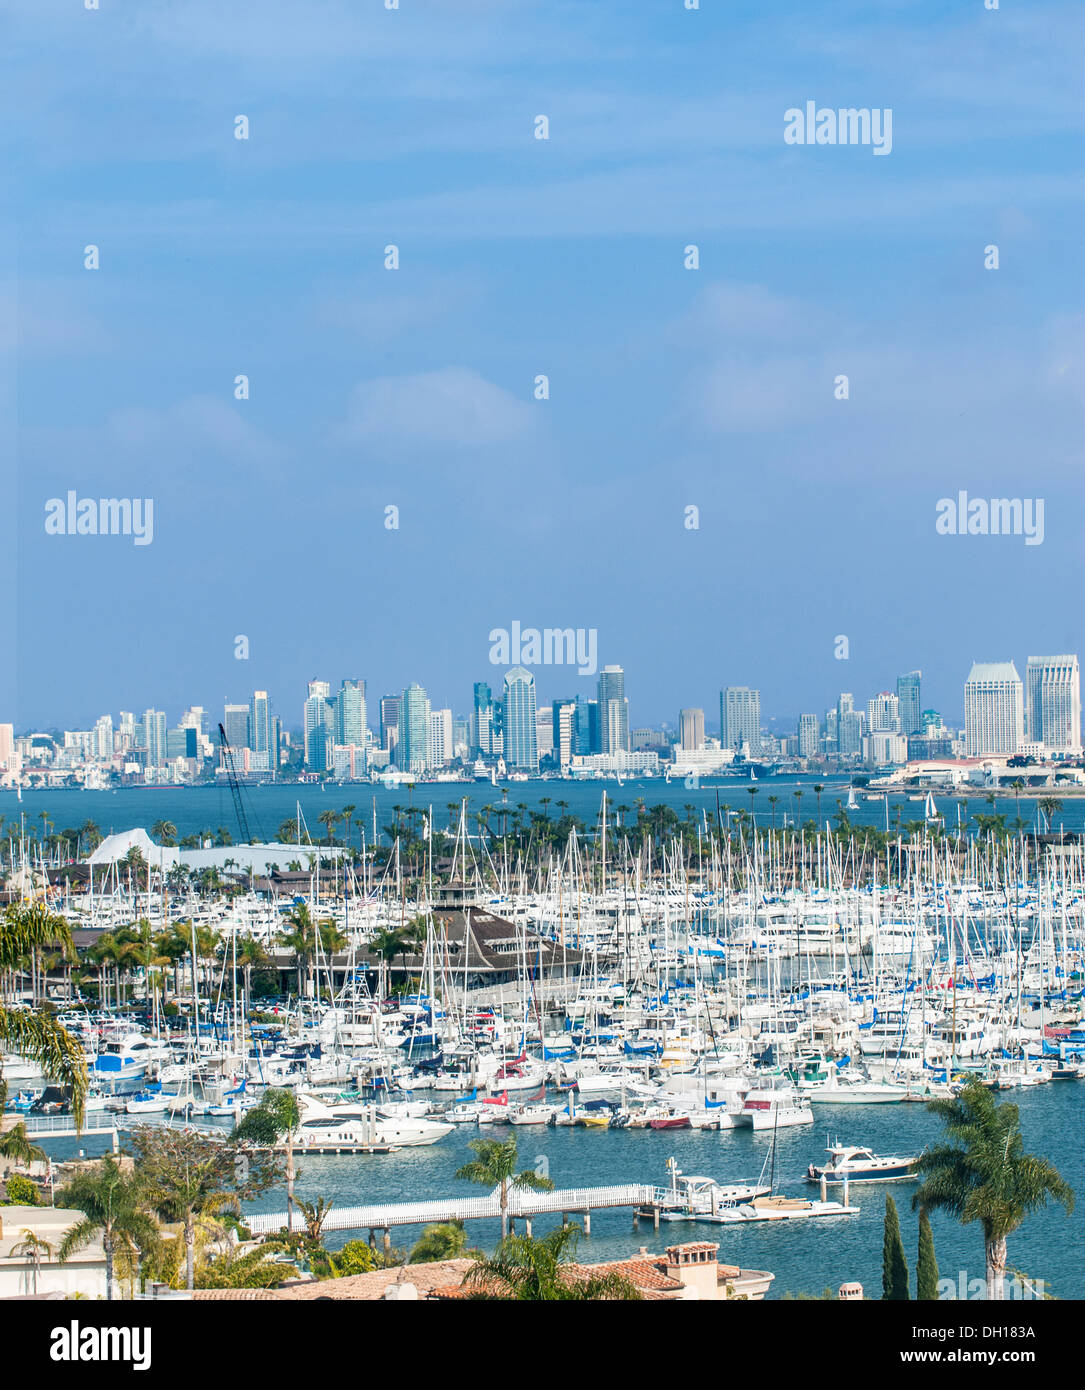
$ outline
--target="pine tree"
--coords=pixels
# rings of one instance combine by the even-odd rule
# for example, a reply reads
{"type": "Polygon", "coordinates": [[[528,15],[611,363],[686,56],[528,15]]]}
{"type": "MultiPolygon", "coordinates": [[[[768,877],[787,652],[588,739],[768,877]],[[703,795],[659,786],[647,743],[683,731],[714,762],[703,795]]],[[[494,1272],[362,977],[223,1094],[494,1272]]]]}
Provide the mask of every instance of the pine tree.
{"type": "Polygon", "coordinates": [[[919,1234],[916,1273],[916,1300],[938,1301],[938,1270],[931,1226],[926,1210],[921,1208],[919,1222],[919,1234]]]}
{"type": "Polygon", "coordinates": [[[909,1300],[908,1270],[900,1231],[898,1211],[892,1197],[886,1193],[883,1250],[883,1300],[909,1300]]]}

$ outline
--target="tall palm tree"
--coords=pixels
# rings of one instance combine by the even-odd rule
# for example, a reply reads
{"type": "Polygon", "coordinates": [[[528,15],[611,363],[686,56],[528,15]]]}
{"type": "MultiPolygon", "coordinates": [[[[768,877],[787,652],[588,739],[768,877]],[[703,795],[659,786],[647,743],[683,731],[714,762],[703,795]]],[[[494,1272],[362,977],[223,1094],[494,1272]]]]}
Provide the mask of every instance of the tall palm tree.
{"type": "Polygon", "coordinates": [[[125,1173],[112,1155],[106,1155],[96,1167],[76,1174],[58,1196],[59,1205],[83,1212],[83,1219],[68,1230],[59,1247],[59,1259],[63,1263],[100,1233],[106,1262],[107,1299],[113,1299],[114,1282],[113,1275],[114,1257],[119,1245],[132,1241],[141,1251],[150,1248],[157,1238],[157,1225],[147,1210],[140,1178],[133,1172],[125,1173]]]}
{"type": "Polygon", "coordinates": [[[1049,831],[1051,827],[1052,816],[1061,810],[1063,804],[1061,800],[1055,797],[1050,796],[1046,796],[1039,799],[1039,807],[1045,818],[1045,822],[1049,831]]]}
{"type": "Polygon", "coordinates": [[[1075,1204],[1072,1190],[1048,1159],[1025,1153],[1016,1104],[997,1104],[992,1093],[978,1080],[968,1082],[956,1098],[939,1098],[928,1103],[928,1109],[944,1121],[947,1135],[957,1143],[935,1145],[919,1157],[915,1172],[924,1179],[912,1199],[913,1208],[942,1209],[957,1217],[961,1224],[980,1222],[984,1240],[988,1300],[1002,1300],[1008,1238],[1032,1212],[1045,1207],[1050,1198],[1062,1204],[1069,1216],[1075,1204]]]}
{"type": "Polygon", "coordinates": [[[463,1221],[453,1220],[428,1225],[424,1228],[420,1237],[410,1251],[408,1263],[413,1264],[450,1260],[464,1255],[467,1247],[467,1234],[463,1221]]]}
{"type": "Polygon", "coordinates": [[[324,824],[326,828],[326,842],[328,846],[332,845],[333,830],[340,818],[339,813],[329,808],[321,812],[318,817],[318,821],[324,824]]]}
{"type": "Polygon", "coordinates": [[[516,1172],[518,1153],[516,1137],[512,1136],[506,1141],[482,1139],[471,1141],[468,1146],[478,1155],[477,1159],[460,1167],[453,1176],[458,1179],[472,1182],[492,1189],[500,1187],[501,1235],[503,1240],[509,1236],[508,1202],[510,1190],[515,1187],[543,1191],[552,1190],[554,1185],[550,1179],[539,1175],[532,1168],[516,1172]]]}
{"type": "MultiPolygon", "coordinates": [[[[0,1053],[8,1051],[37,1063],[48,1077],[70,1090],[72,1110],[77,1127],[82,1125],[88,1082],[85,1058],[82,1046],[46,1013],[9,1009],[0,999],[0,1053]]],[[[64,918],[52,913],[40,903],[11,904],[0,917],[0,972],[13,969],[31,952],[59,944],[66,950],[74,952],[70,929],[64,918]]],[[[0,1090],[4,1086],[0,1064],[0,1090]]]]}
{"type": "Polygon", "coordinates": [[[817,799],[818,813],[818,829],[820,833],[822,826],[822,795],[824,788],[824,784],[814,784],[813,789],[817,799]]]}
{"type": "Polygon", "coordinates": [[[533,1301],[633,1301],[643,1296],[627,1278],[614,1273],[592,1275],[570,1267],[568,1258],[575,1250],[578,1234],[574,1226],[558,1227],[541,1238],[514,1236],[503,1238],[492,1257],[479,1259],[463,1281],[485,1298],[533,1301]]]}

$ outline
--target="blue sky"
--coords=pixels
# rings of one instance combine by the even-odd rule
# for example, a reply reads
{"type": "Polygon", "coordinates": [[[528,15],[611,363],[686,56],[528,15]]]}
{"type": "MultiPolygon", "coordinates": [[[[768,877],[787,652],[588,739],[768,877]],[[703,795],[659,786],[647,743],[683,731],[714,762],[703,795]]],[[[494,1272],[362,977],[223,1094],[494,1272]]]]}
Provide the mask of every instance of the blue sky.
{"type": "MultiPolygon", "coordinates": [[[[7,314],[4,578],[0,720],[77,728],[106,710],[218,705],[267,687],[288,725],[297,723],[307,678],[365,677],[371,699],[419,679],[437,703],[467,710],[472,680],[501,678],[487,660],[491,627],[596,627],[600,660],[625,666],[633,725],[675,718],[680,705],[702,705],[715,723],[721,684],[759,685],[765,716],[824,709],[843,688],[863,699],[915,666],[925,670],[924,702],[957,716],[970,661],[1078,649],[1085,338],[1081,265],[1084,12],[1072,4],[811,4],[553,3],[344,0],[103,0],[95,13],[70,0],[0,2],[9,55],[6,218],[0,238],[7,314]],[[154,498],[155,541],[45,535],[44,502],[67,493],[154,498]],[[784,112],[805,103],[893,109],[893,151],[784,145],[784,112]],[[1046,499],[1045,540],[935,534],[935,503],[957,493],[1046,499]],[[399,246],[401,269],[384,270],[386,244],[399,246]],[[849,636],[850,660],[834,660],[835,635],[849,636]],[[89,243],[100,246],[101,269],[82,268],[89,243]],[[251,399],[233,399],[238,373],[250,377],[251,399]],[[550,400],[532,397],[538,373],[550,377],[550,400]],[[236,115],[250,118],[250,140],[233,139],[236,115]],[[836,375],[849,376],[850,399],[833,399],[836,375]],[[532,136],[537,114],[549,116],[549,141],[532,136]],[[700,247],[700,270],[682,266],[689,243],[700,247]],[[250,660],[233,659],[239,633],[250,638],[250,660]],[[1001,268],[984,270],[984,246],[994,243],[1001,268]],[[686,505],[700,508],[699,530],[682,525],[686,505]],[[384,529],[387,505],[400,507],[400,529],[384,529]]],[[[594,691],[574,670],[538,670],[539,698],[594,691]]]]}

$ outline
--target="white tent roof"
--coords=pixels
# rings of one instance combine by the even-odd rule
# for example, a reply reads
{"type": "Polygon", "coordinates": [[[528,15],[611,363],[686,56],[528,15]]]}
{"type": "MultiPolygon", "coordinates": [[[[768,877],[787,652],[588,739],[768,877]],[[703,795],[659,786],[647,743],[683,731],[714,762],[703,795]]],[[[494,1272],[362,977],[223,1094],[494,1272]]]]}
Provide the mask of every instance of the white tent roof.
{"type": "Polygon", "coordinates": [[[137,848],[146,862],[157,867],[169,867],[177,862],[179,852],[176,848],[162,847],[153,842],[146,830],[138,827],[107,836],[92,853],[89,860],[90,865],[110,864],[124,859],[132,848],[137,848]]]}

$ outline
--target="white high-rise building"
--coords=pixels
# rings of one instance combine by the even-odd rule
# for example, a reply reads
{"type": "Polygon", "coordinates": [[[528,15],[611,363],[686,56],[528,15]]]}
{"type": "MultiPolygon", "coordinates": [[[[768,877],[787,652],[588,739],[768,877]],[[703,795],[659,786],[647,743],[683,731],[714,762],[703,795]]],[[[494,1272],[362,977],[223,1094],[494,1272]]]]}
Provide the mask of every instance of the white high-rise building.
{"type": "Polygon", "coordinates": [[[753,753],[759,752],[761,744],[760,723],[760,691],[744,687],[727,687],[721,694],[721,733],[724,746],[740,752],[746,744],[753,753]]]}
{"type": "Polygon", "coordinates": [[[881,732],[900,733],[901,727],[900,702],[898,696],[886,691],[877,694],[868,701],[868,728],[870,733],[881,732]]]}
{"type": "Polygon", "coordinates": [[[799,715],[798,726],[798,746],[799,756],[805,758],[817,756],[819,749],[819,723],[817,715],[812,713],[807,713],[799,715]]]}
{"type": "Polygon", "coordinates": [[[1024,702],[1022,681],[1012,662],[974,663],[965,686],[965,750],[968,757],[1015,755],[1024,740],[1024,702]]]}
{"type": "Polygon", "coordinates": [[[683,751],[695,751],[705,749],[705,722],[703,708],[688,708],[680,710],[679,724],[680,746],[683,751]]]}
{"type": "Polygon", "coordinates": [[[429,741],[427,763],[429,767],[441,767],[451,762],[453,757],[453,719],[451,707],[429,711],[429,741]]]}
{"type": "Polygon", "coordinates": [[[1028,742],[1042,744],[1053,751],[1079,752],[1082,746],[1081,732],[1080,670],[1077,655],[1068,654],[1042,657],[1029,656],[1026,673],[1028,742]]]}

